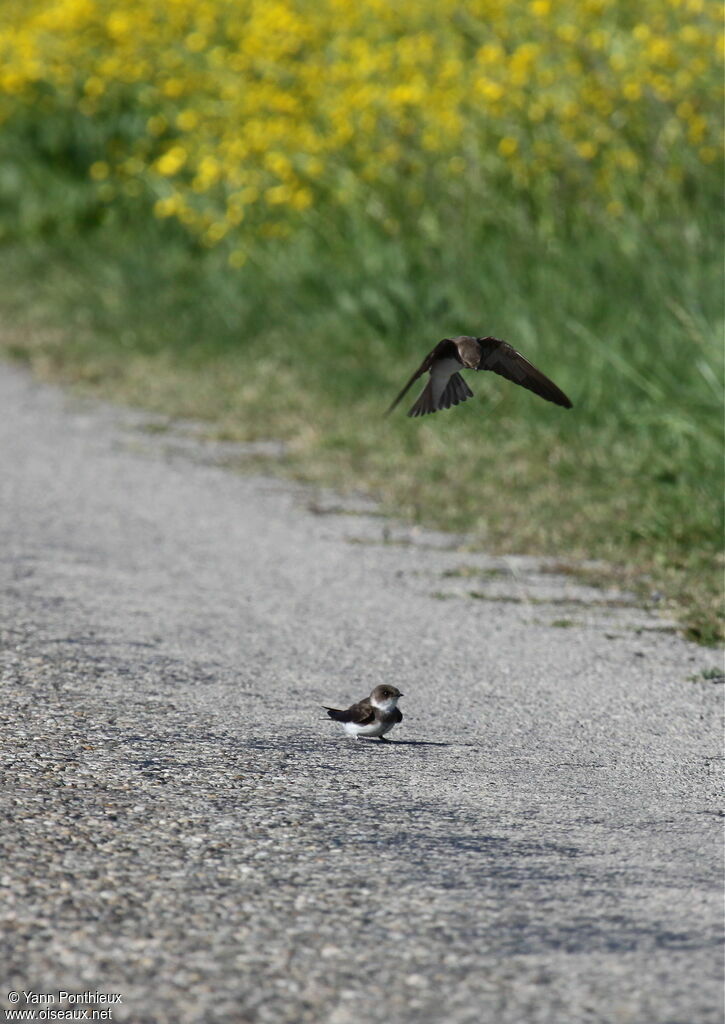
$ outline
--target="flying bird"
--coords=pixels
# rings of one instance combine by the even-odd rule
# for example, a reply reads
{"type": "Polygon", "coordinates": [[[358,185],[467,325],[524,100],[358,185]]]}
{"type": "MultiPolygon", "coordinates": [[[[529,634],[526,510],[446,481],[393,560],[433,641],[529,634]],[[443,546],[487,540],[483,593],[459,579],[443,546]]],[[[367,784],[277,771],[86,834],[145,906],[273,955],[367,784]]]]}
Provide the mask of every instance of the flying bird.
{"type": "Polygon", "coordinates": [[[358,702],[343,710],[323,706],[331,719],[341,723],[348,735],[356,737],[377,737],[386,743],[385,734],[404,718],[397,706],[397,701],[403,694],[393,685],[377,685],[369,697],[358,702]]]}
{"type": "Polygon", "coordinates": [[[543,398],[565,408],[572,408],[572,402],[556,385],[507,342],[493,337],[458,336],[441,340],[426,357],[387,410],[386,416],[395,408],[416,380],[428,371],[430,376],[428,382],[408,414],[411,418],[421,416],[454,406],[474,396],[459,371],[463,369],[490,370],[531,391],[543,398]]]}

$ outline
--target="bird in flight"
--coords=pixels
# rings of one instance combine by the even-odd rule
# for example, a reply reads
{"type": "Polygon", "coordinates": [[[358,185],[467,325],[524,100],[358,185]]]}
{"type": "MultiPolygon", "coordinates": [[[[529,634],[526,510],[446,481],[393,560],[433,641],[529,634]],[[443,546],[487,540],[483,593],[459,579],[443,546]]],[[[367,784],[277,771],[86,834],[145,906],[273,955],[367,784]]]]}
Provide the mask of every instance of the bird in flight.
{"type": "Polygon", "coordinates": [[[531,391],[543,398],[565,408],[572,408],[572,402],[556,385],[507,342],[491,337],[458,336],[441,340],[426,357],[387,410],[386,416],[395,408],[416,380],[428,370],[429,380],[407,416],[414,417],[421,416],[454,406],[474,396],[459,371],[463,369],[490,370],[531,391]]]}
{"type": "Polygon", "coordinates": [[[370,696],[352,705],[346,711],[324,706],[330,718],[342,724],[347,734],[356,738],[365,737],[378,737],[381,741],[385,741],[385,733],[389,732],[395,725],[402,721],[402,714],[397,707],[397,701],[403,695],[395,686],[383,684],[375,687],[370,696]]]}

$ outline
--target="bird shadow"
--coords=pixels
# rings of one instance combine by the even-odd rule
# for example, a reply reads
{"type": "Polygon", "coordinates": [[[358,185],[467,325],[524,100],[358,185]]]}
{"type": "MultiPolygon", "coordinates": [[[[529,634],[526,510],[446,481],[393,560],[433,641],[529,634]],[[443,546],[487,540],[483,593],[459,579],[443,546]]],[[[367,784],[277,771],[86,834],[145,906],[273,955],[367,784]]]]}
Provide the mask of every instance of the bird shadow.
{"type": "Polygon", "coordinates": [[[372,738],[368,739],[360,736],[361,741],[367,743],[377,743],[378,746],[398,746],[402,745],[417,746],[448,747],[454,745],[450,743],[442,742],[418,740],[387,740],[382,745],[377,738],[372,738]]]}

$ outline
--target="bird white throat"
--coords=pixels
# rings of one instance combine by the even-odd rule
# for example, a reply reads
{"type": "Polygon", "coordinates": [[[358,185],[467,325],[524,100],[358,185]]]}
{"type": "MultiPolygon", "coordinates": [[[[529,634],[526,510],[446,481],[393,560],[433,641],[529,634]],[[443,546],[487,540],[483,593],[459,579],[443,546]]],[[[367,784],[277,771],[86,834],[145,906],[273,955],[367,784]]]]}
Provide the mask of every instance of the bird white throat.
{"type": "Polygon", "coordinates": [[[389,714],[397,708],[398,697],[390,698],[386,700],[380,701],[371,696],[371,704],[378,709],[384,714],[389,714]]]}

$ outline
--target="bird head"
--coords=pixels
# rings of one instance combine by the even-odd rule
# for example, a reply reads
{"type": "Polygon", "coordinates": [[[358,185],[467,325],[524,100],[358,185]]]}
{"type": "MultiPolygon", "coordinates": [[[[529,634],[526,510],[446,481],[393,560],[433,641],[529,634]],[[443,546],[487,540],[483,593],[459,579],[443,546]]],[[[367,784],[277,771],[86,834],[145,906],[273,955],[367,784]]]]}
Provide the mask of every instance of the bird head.
{"type": "Polygon", "coordinates": [[[370,699],[371,704],[383,711],[392,711],[397,705],[398,699],[403,695],[396,687],[386,684],[376,686],[372,693],[370,699]]]}

